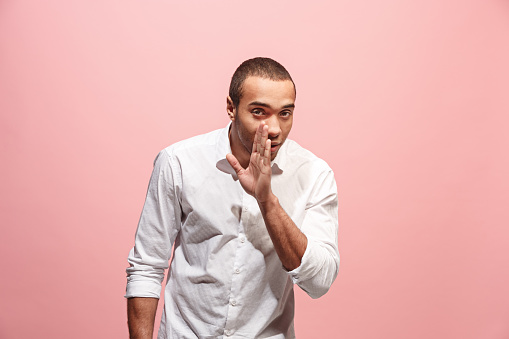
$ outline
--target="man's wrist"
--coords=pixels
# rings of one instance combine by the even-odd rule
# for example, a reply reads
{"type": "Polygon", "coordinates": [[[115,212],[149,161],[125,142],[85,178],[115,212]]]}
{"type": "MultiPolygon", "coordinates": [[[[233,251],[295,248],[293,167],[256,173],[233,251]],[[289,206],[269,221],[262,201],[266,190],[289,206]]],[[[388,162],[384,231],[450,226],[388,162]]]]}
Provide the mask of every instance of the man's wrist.
{"type": "Polygon", "coordinates": [[[258,200],[258,204],[262,212],[267,211],[274,207],[278,206],[279,202],[278,197],[271,192],[270,193],[267,198],[262,201],[258,200]]]}

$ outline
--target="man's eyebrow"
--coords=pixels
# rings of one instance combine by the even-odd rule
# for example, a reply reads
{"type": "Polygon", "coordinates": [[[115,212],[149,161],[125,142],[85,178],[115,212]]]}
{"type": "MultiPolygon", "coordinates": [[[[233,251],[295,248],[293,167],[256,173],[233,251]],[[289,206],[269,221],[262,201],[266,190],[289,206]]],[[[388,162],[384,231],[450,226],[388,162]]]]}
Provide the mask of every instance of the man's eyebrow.
{"type": "MultiPolygon", "coordinates": [[[[260,106],[272,109],[272,107],[268,104],[261,102],[256,101],[249,103],[248,106],[260,106]]],[[[288,104],[283,106],[282,108],[284,109],[289,108],[295,108],[295,104],[291,103],[293,104],[288,104]]]]}
{"type": "Polygon", "coordinates": [[[260,106],[264,107],[271,108],[271,106],[267,104],[262,102],[255,101],[250,103],[249,102],[248,106],[260,106]]]}

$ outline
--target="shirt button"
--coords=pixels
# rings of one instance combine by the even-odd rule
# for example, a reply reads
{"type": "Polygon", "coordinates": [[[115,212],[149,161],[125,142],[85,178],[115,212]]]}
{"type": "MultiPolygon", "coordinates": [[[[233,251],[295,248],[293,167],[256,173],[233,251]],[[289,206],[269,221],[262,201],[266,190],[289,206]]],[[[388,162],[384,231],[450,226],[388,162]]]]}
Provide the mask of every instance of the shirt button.
{"type": "Polygon", "coordinates": [[[240,238],[241,243],[244,243],[245,242],[245,238],[243,237],[240,238]]]}
{"type": "Polygon", "coordinates": [[[240,274],[240,269],[236,268],[235,271],[236,274],[240,274]]]}
{"type": "Polygon", "coordinates": [[[248,207],[244,207],[243,209],[246,213],[248,211],[248,207]]]}
{"type": "Polygon", "coordinates": [[[237,304],[235,300],[233,300],[229,303],[233,306],[235,306],[237,304]]]}
{"type": "Polygon", "coordinates": [[[230,329],[226,329],[228,330],[225,330],[225,333],[227,336],[231,336],[233,334],[233,330],[230,329]]]}

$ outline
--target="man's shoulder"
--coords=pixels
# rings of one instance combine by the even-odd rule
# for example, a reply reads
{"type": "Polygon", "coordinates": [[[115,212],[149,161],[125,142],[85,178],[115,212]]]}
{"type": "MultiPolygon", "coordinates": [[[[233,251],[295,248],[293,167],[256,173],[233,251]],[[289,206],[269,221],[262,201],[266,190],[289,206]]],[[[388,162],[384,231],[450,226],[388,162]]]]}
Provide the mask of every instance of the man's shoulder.
{"type": "Polygon", "coordinates": [[[218,129],[212,131],[187,138],[174,143],[168,146],[162,150],[168,154],[168,155],[177,156],[181,154],[186,154],[190,152],[195,152],[200,150],[207,151],[211,148],[216,147],[220,141],[221,134],[225,129],[218,129]]]}
{"type": "Polygon", "coordinates": [[[309,150],[303,147],[293,140],[287,139],[285,143],[287,143],[285,153],[286,162],[287,161],[291,162],[292,166],[298,168],[306,167],[310,167],[318,171],[332,171],[331,167],[330,167],[326,161],[319,157],[309,150]]]}

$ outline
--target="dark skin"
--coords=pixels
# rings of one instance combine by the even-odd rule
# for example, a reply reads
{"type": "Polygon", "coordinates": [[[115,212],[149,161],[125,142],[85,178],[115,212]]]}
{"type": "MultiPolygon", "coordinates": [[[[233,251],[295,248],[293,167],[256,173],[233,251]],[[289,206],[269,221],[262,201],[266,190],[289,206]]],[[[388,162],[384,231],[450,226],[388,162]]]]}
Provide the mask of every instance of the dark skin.
{"type": "Polygon", "coordinates": [[[227,101],[227,112],[232,122],[230,141],[233,154],[228,154],[226,158],[235,171],[244,190],[249,194],[256,198],[267,229],[277,254],[284,267],[290,271],[300,266],[301,260],[307,246],[307,238],[294,223],[279,203],[271,188],[271,162],[276,156],[281,146],[285,141],[292,127],[295,98],[295,90],[291,80],[275,81],[265,78],[251,76],[244,81],[242,96],[239,104],[236,108],[228,96],[227,101]]]}
{"type": "Polygon", "coordinates": [[[154,324],[158,301],[158,298],[145,298],[137,297],[135,298],[129,298],[127,302],[128,316],[128,324],[130,336],[131,339],[152,339],[153,337],[154,324]]]}
{"type": "MultiPolygon", "coordinates": [[[[232,122],[230,141],[232,152],[225,157],[237,174],[241,185],[246,192],[256,198],[267,229],[275,249],[284,267],[290,271],[300,266],[301,260],[307,246],[307,238],[298,228],[279,203],[271,188],[271,170],[270,163],[274,158],[291,130],[295,97],[295,90],[291,81],[274,81],[269,79],[257,77],[248,77],[243,84],[243,92],[238,107],[234,106],[230,98],[227,98],[227,112],[232,122]]],[[[135,339],[152,339],[158,299],[154,298],[141,298],[137,297],[128,299],[128,318],[130,338],[135,339]]]]}
{"type": "Polygon", "coordinates": [[[261,122],[257,131],[251,155],[249,164],[246,169],[242,167],[236,157],[231,154],[227,154],[227,160],[237,173],[240,183],[246,192],[256,198],[266,226],[275,249],[284,267],[288,270],[293,270],[299,266],[303,255],[307,246],[307,238],[297,227],[281,206],[278,199],[272,192],[271,187],[270,141],[267,137],[268,133],[268,127],[265,122],[261,122]]]}

